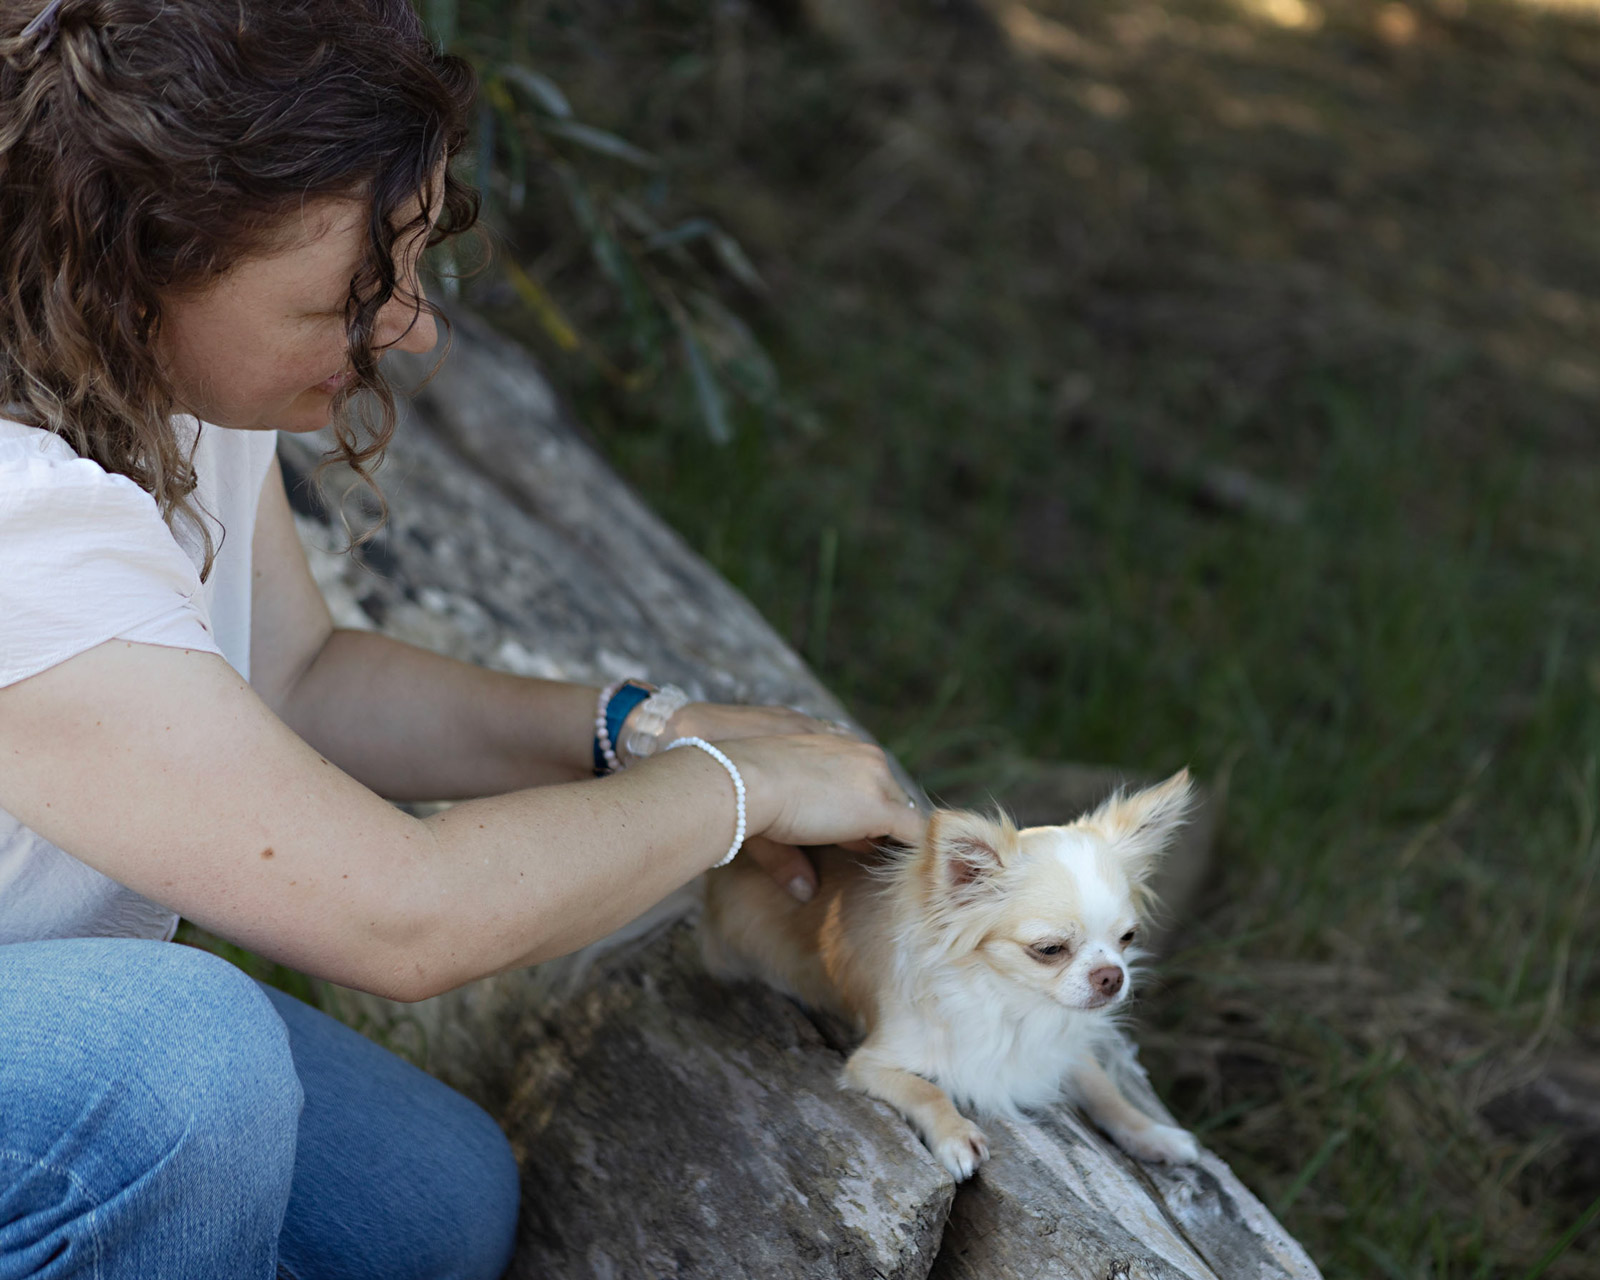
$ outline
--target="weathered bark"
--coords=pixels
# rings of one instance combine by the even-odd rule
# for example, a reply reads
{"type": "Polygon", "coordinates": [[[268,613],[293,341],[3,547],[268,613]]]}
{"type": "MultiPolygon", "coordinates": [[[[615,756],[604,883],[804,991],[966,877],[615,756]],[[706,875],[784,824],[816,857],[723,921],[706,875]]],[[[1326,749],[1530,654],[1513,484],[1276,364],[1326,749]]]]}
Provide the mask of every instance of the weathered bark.
{"type": "MultiPolygon", "coordinates": [[[[1131,1161],[1072,1108],[1061,1108],[1023,1122],[985,1121],[994,1155],[976,1179],[960,1188],[931,1280],[1056,1280],[1060,1277],[1115,1280],[1306,1280],[1319,1274],[1305,1253],[1217,1156],[1205,1151],[1197,1165],[1170,1167],[1131,1161]]],[[[1113,1064],[1125,1093],[1150,1114],[1171,1122],[1131,1056],[1113,1064]]]]}
{"type": "MultiPolygon", "coordinates": [[[[329,1003],[354,1024],[404,1052],[500,1114],[523,1158],[527,1197],[517,1276],[926,1276],[951,1184],[896,1116],[835,1086],[841,1056],[794,1006],[764,988],[723,988],[704,975],[680,931],[667,940],[618,946],[588,973],[569,963],[498,976],[410,1007],[335,989],[329,1003]]],[[[580,439],[525,353],[461,315],[453,354],[404,418],[381,477],[394,514],[386,532],[356,559],[336,553],[343,538],[294,485],[313,569],[341,625],[373,627],[450,654],[521,673],[597,682],[625,673],[672,681],[703,697],[785,703],[844,720],[845,712],[756,612],[650,512],[580,439]]],[[[1176,1176],[1145,1171],[1064,1114],[1029,1126],[995,1128],[996,1160],[960,1193],[939,1266],[950,1276],[1145,1274],[1121,1263],[1135,1258],[1153,1276],[1316,1275],[1218,1160],[1176,1176]]],[[[322,441],[283,437],[280,454],[293,478],[307,475],[322,441]]],[[[655,913],[663,921],[693,908],[689,894],[655,913]]]]}
{"type": "Polygon", "coordinates": [[[923,1280],[932,1264],[955,1185],[892,1111],[834,1084],[843,1060],[794,1005],[762,987],[719,984],[699,969],[689,928],[681,925],[666,937],[608,966],[518,1048],[518,1087],[505,1118],[525,1171],[521,1243],[511,1277],[775,1276],[834,1280],[923,1280]]]}

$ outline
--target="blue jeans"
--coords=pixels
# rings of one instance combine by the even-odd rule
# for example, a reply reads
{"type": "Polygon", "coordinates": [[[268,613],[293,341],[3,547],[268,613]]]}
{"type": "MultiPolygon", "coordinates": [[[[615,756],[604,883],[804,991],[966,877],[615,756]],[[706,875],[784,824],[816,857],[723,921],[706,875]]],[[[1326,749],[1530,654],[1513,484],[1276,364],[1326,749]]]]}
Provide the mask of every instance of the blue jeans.
{"type": "Polygon", "coordinates": [[[72,939],[0,946],[0,1280],[91,1277],[95,1280],[366,1280],[499,1277],[510,1261],[518,1200],[517,1168],[508,1144],[490,1117],[467,1099],[315,1009],[255,982],[216,956],[181,945],[126,939],[72,939]]]}

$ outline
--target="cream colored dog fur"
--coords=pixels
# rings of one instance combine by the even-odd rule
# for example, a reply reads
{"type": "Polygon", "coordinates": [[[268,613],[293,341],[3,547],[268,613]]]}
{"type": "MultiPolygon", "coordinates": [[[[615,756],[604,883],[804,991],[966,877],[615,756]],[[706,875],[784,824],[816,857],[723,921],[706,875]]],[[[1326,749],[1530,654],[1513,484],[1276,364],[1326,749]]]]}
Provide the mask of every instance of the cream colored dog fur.
{"type": "Polygon", "coordinates": [[[894,1106],[914,1125],[930,1149],[958,1180],[970,1176],[988,1155],[987,1137],[956,1106],[1008,1116],[1064,1100],[1076,1103],[1125,1150],[1148,1161],[1187,1162],[1197,1159],[1198,1145],[1189,1133],[1146,1116],[1125,1098],[1101,1065],[1101,1054],[1131,989],[1146,881],[1188,811],[1192,789],[1186,771],[1156,786],[1110,799],[1070,825],[1016,829],[1007,819],[949,810],[935,813],[922,846],[871,865],[837,848],[821,852],[819,891],[810,903],[798,904],[746,859],[708,877],[702,940],[708,967],[727,976],[756,976],[811,1006],[850,1018],[865,1038],[844,1067],[844,1082],[894,1106]]]}

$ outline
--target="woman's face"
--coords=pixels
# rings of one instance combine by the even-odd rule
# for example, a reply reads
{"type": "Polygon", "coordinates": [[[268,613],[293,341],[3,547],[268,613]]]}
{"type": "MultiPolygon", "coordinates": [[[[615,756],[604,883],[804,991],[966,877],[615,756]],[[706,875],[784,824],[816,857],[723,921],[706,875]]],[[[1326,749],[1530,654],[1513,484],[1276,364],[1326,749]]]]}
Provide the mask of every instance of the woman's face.
{"type": "MultiPolygon", "coordinates": [[[[308,203],[284,229],[277,247],[244,260],[202,290],[165,298],[157,349],[177,392],[179,409],[221,427],[309,432],[327,425],[335,396],[353,379],[345,327],[345,307],[352,279],[364,262],[369,207],[355,199],[329,198],[308,203]]],[[[420,233],[393,249],[399,288],[377,317],[372,346],[426,354],[438,338],[434,320],[416,304],[423,297],[416,270],[426,234],[420,233]]]]}

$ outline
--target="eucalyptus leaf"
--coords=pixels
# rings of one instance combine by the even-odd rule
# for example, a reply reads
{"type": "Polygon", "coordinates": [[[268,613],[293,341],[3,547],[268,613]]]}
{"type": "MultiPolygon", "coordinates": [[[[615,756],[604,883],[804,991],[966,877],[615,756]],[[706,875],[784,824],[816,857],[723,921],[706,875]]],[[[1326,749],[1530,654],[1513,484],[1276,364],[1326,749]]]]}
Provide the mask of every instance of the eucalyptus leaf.
{"type": "Polygon", "coordinates": [[[665,234],[659,222],[639,204],[625,196],[617,195],[612,198],[611,207],[622,222],[637,234],[649,240],[656,236],[665,234]]]}
{"type": "Polygon", "coordinates": [[[569,166],[557,165],[556,171],[577,223],[588,239],[591,253],[604,274],[622,291],[630,312],[636,310],[637,296],[642,287],[623,249],[605,225],[585,184],[569,166]]]}
{"type": "Polygon", "coordinates": [[[669,229],[659,230],[650,236],[646,246],[651,250],[660,250],[678,246],[694,240],[709,237],[715,230],[715,226],[709,219],[702,217],[693,217],[669,229]]]}
{"type": "Polygon", "coordinates": [[[736,239],[708,217],[698,216],[690,218],[667,230],[659,230],[649,235],[646,247],[652,251],[670,250],[700,239],[708,241],[716,257],[726,271],[742,284],[756,292],[766,292],[767,285],[736,239]]]}
{"type": "Polygon", "coordinates": [[[542,284],[529,275],[513,257],[507,256],[503,262],[503,269],[514,290],[533,314],[545,333],[564,351],[577,351],[583,346],[582,339],[557,302],[551,297],[542,284]]]}
{"type": "Polygon", "coordinates": [[[587,234],[592,234],[598,220],[594,205],[587,188],[569,164],[557,163],[553,167],[569,205],[580,228],[587,234]]]}
{"type": "Polygon", "coordinates": [[[560,120],[571,120],[573,113],[570,103],[558,85],[546,75],[519,64],[508,63],[499,65],[497,70],[502,77],[524,91],[547,115],[560,120]]]}
{"type": "Polygon", "coordinates": [[[651,292],[639,273],[632,257],[612,232],[606,218],[596,206],[589,190],[571,166],[560,164],[554,167],[578,223],[587,236],[593,258],[603,273],[622,293],[634,347],[648,360],[653,360],[658,353],[660,324],[659,308],[653,304],[651,292]]]}
{"type": "Polygon", "coordinates": [[[661,163],[656,157],[613,133],[573,120],[548,120],[540,123],[542,130],[549,135],[565,139],[585,148],[646,169],[658,169],[661,163]]]}
{"type": "Polygon", "coordinates": [[[748,288],[757,292],[766,292],[767,284],[736,239],[720,227],[713,226],[710,237],[713,250],[726,270],[748,288]]]}
{"type": "Polygon", "coordinates": [[[774,406],[779,392],[779,377],[774,363],[749,326],[711,294],[703,291],[694,291],[690,296],[700,333],[711,349],[725,378],[748,401],[764,407],[774,406]]]}
{"type": "Polygon", "coordinates": [[[732,441],[732,431],[727,415],[725,402],[710,365],[687,317],[675,315],[697,402],[710,437],[717,444],[726,445],[732,441]]]}

